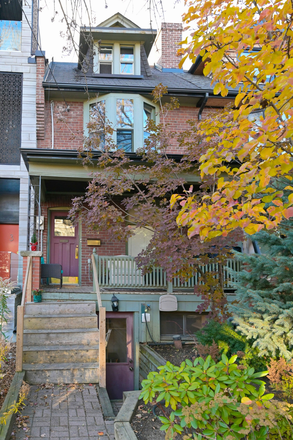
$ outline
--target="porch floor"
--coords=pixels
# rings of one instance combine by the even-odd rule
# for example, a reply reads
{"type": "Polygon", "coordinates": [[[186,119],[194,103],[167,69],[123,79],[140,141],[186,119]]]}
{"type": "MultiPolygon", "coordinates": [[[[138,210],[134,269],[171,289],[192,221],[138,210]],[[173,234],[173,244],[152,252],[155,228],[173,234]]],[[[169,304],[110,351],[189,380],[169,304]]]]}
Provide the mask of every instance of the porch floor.
{"type": "MultiPolygon", "coordinates": [[[[61,289],[58,285],[48,285],[46,284],[41,286],[43,293],[91,293],[96,294],[94,291],[92,286],[68,285],[63,285],[61,289]]],[[[120,293],[143,294],[141,295],[150,294],[160,294],[158,295],[166,294],[166,289],[154,288],[139,288],[107,287],[100,287],[100,293],[120,293]]],[[[186,293],[193,293],[193,290],[189,289],[186,293]]],[[[173,292],[178,291],[175,288],[173,292]]],[[[180,291],[184,289],[177,289],[180,291]]]]}

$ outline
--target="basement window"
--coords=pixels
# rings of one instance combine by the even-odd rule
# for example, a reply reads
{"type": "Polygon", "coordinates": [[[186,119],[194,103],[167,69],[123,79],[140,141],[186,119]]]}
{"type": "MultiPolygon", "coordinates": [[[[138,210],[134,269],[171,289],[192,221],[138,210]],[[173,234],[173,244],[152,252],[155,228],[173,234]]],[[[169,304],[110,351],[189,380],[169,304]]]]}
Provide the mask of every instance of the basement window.
{"type": "Polygon", "coordinates": [[[0,2],[0,51],[21,51],[21,39],[22,1],[20,0],[5,0],[0,2]]]}
{"type": "Polygon", "coordinates": [[[161,340],[172,340],[174,334],[180,335],[187,339],[192,338],[197,330],[203,327],[205,323],[207,315],[193,312],[160,312],[160,330],[161,340]]]}

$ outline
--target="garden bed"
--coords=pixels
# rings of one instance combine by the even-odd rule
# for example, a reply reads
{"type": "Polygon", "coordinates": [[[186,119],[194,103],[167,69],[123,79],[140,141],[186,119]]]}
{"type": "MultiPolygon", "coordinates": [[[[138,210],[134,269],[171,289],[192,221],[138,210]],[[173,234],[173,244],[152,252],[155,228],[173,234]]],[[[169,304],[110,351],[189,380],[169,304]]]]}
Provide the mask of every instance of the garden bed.
{"type": "Polygon", "coordinates": [[[16,344],[12,343],[8,352],[5,356],[6,360],[2,362],[1,374],[5,375],[1,378],[0,385],[0,407],[1,409],[11,384],[15,373],[16,353],[16,344]]]}
{"type": "MultiPolygon", "coordinates": [[[[137,409],[133,416],[131,424],[133,430],[138,440],[165,440],[165,432],[160,430],[162,424],[154,413],[154,407],[150,403],[146,405],[144,404],[143,400],[139,400],[137,409]]],[[[175,365],[180,365],[185,360],[189,358],[192,362],[195,358],[196,354],[195,344],[187,344],[183,345],[182,349],[176,349],[173,344],[165,345],[156,345],[148,346],[148,349],[151,349],[161,357],[175,365]]],[[[155,411],[158,416],[164,416],[157,407],[155,411]]],[[[177,435],[176,439],[183,439],[183,436],[177,435]]]]}

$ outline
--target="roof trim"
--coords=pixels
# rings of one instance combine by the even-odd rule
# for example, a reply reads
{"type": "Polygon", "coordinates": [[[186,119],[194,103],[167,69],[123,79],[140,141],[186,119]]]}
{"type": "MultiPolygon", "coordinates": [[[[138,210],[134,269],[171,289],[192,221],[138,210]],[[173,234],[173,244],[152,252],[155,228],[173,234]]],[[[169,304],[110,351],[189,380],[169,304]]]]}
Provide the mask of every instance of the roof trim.
{"type": "MultiPolygon", "coordinates": [[[[119,92],[144,93],[151,93],[155,87],[139,86],[134,89],[133,85],[129,86],[125,85],[113,86],[109,87],[109,85],[96,85],[76,84],[60,83],[56,84],[49,82],[44,81],[42,84],[46,91],[53,90],[59,90],[78,91],[82,90],[95,93],[101,91],[110,93],[119,92]]],[[[191,96],[203,97],[207,93],[212,93],[212,97],[215,98],[219,97],[219,98],[223,99],[223,97],[218,95],[213,95],[213,88],[207,89],[197,89],[197,90],[189,88],[179,89],[168,87],[168,95],[174,94],[184,96],[188,95],[191,96]]],[[[239,93],[236,91],[229,91],[228,95],[224,98],[228,99],[234,97],[239,93]]]]}

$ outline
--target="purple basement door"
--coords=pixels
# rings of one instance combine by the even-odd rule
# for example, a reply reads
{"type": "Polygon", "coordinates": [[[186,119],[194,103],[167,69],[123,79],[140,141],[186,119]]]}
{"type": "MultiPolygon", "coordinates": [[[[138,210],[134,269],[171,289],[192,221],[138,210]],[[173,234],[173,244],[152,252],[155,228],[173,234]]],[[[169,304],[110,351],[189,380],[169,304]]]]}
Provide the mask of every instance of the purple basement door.
{"type": "Polygon", "coordinates": [[[73,277],[78,279],[78,244],[79,240],[78,231],[78,226],[74,226],[71,221],[67,219],[68,211],[51,211],[51,224],[50,247],[50,263],[55,264],[61,264],[63,271],[63,277],[73,277]]]}
{"type": "Polygon", "coordinates": [[[123,391],[132,391],[134,388],[134,376],[133,353],[133,314],[121,312],[121,313],[110,312],[106,314],[106,327],[107,331],[111,328],[111,334],[108,343],[106,353],[106,386],[110,399],[122,399],[123,391]]]}

